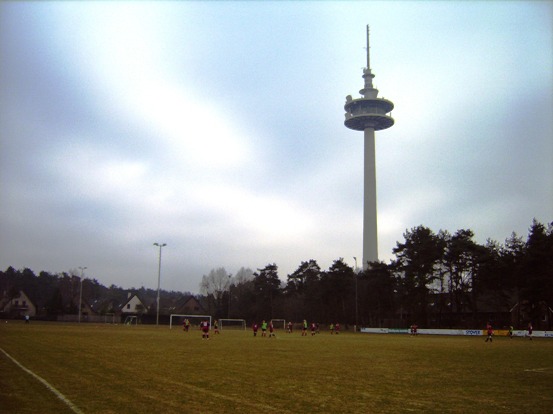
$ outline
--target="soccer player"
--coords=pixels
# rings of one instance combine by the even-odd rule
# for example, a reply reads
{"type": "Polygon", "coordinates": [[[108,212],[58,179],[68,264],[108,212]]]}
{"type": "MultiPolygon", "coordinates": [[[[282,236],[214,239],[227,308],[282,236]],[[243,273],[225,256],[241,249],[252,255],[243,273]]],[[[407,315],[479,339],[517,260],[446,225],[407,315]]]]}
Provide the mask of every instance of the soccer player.
{"type": "Polygon", "coordinates": [[[532,340],[533,327],[532,324],[533,323],[529,323],[527,328],[528,334],[527,334],[530,340],[532,340]]]}
{"type": "Polygon", "coordinates": [[[331,335],[334,334],[334,325],[332,322],[329,327],[329,328],[331,335]]]}
{"type": "Polygon", "coordinates": [[[514,329],[512,325],[510,326],[509,327],[508,335],[511,340],[513,337],[513,331],[514,329]]]}
{"type": "Polygon", "coordinates": [[[254,338],[255,337],[257,336],[258,329],[258,325],[255,321],[252,326],[253,334],[254,338]]]}
{"type": "Polygon", "coordinates": [[[186,318],[183,323],[183,329],[186,331],[184,332],[188,332],[190,327],[190,321],[186,318]]]}
{"type": "Polygon", "coordinates": [[[302,336],[307,336],[307,322],[304,318],[302,326],[302,336]]]}
{"type": "Polygon", "coordinates": [[[209,340],[209,328],[210,326],[209,321],[205,320],[200,323],[200,328],[202,332],[202,339],[206,339],[209,340]]]}
{"type": "Polygon", "coordinates": [[[488,323],[486,328],[487,332],[487,337],[485,341],[486,342],[492,342],[493,340],[492,335],[493,337],[493,328],[491,324],[489,323],[488,323]]]}
{"type": "Polygon", "coordinates": [[[316,325],[313,321],[310,326],[311,332],[311,336],[314,336],[316,332],[316,325]]]}
{"type": "Polygon", "coordinates": [[[266,337],[267,326],[267,322],[264,320],[263,319],[261,326],[262,333],[261,335],[262,337],[266,337]]]}
{"type": "Polygon", "coordinates": [[[214,323],[214,334],[218,334],[220,333],[218,327],[218,320],[215,320],[214,323]]]}
{"type": "Polygon", "coordinates": [[[335,333],[338,334],[339,334],[340,330],[340,325],[341,324],[337,323],[335,325],[335,333]]]}
{"type": "Polygon", "coordinates": [[[270,321],[268,327],[269,325],[269,337],[276,337],[274,331],[274,327],[272,321],[270,321]]]}
{"type": "Polygon", "coordinates": [[[287,333],[290,333],[291,334],[293,330],[293,324],[290,320],[287,325],[288,328],[287,333]]]}

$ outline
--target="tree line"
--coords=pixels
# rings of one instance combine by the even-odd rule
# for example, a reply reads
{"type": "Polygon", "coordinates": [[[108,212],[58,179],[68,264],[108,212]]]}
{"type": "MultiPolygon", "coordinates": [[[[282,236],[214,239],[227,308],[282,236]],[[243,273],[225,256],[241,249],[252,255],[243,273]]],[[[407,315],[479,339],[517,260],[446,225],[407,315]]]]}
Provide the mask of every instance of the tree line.
{"type": "MultiPolygon", "coordinates": [[[[233,276],[223,268],[215,269],[202,277],[198,298],[205,311],[217,318],[245,318],[249,323],[266,319],[284,319],[298,322],[305,319],[312,322],[378,327],[405,327],[415,323],[422,327],[469,328],[482,326],[490,320],[496,327],[514,325],[521,328],[530,321],[538,328],[551,330],[553,311],[553,223],[546,225],[533,220],[525,241],[514,233],[502,244],[488,239],[485,244],[476,243],[472,230],[462,229],[452,234],[441,230],[436,233],[423,225],[405,231],[403,241],[397,243],[393,251],[394,258],[388,263],[372,261],[364,271],[348,265],[342,257],[337,259],[324,271],[313,258],[304,262],[284,280],[279,277],[277,264],[273,263],[255,271],[243,267],[233,276]]],[[[49,316],[77,313],[80,281],[76,271],[54,275],[43,271],[36,276],[31,269],[16,270],[11,267],[0,273],[0,294],[10,297],[22,290],[31,298],[41,313],[49,316]]],[[[130,291],[113,285],[106,287],[94,279],[85,279],[82,284],[82,297],[100,313],[114,312],[115,304],[124,304],[130,291]]],[[[171,305],[188,293],[161,291],[160,312],[169,312],[171,305]]],[[[156,292],[151,289],[132,289],[148,305],[155,302],[156,292]]]]}
{"type": "MultiPolygon", "coordinates": [[[[155,304],[157,290],[143,288],[137,289],[133,288],[127,289],[112,284],[108,288],[95,279],[86,278],[81,281],[80,274],[75,268],[55,275],[44,270],[36,274],[29,268],[17,270],[10,266],[4,271],[0,271],[0,299],[10,299],[17,296],[20,291],[24,292],[37,308],[38,317],[42,319],[50,319],[54,320],[60,315],[73,315],[78,314],[78,308],[82,292],[82,300],[92,307],[97,313],[102,315],[116,313],[119,307],[127,301],[129,293],[137,294],[146,305],[155,304]]],[[[191,296],[190,292],[162,291],[160,303],[166,304],[167,309],[184,296],[191,296]]],[[[8,317],[11,315],[2,315],[8,317]]]]}
{"type": "Polygon", "coordinates": [[[388,263],[372,261],[365,270],[356,269],[348,265],[343,258],[336,259],[328,270],[322,270],[314,259],[303,262],[284,282],[279,278],[277,265],[273,262],[255,272],[242,268],[234,278],[222,268],[213,270],[202,278],[200,287],[210,311],[218,318],[241,318],[255,320],[276,318],[297,321],[305,319],[324,323],[339,322],[343,324],[376,327],[405,327],[415,323],[422,327],[465,328],[481,326],[489,321],[498,326],[514,325],[522,327],[529,322],[544,329],[551,329],[553,312],[553,222],[546,226],[534,220],[525,241],[514,233],[502,244],[489,239],[483,245],[474,241],[474,232],[465,228],[452,233],[440,230],[436,233],[422,225],[405,231],[403,242],[398,242],[393,251],[395,258],[388,263]]]}

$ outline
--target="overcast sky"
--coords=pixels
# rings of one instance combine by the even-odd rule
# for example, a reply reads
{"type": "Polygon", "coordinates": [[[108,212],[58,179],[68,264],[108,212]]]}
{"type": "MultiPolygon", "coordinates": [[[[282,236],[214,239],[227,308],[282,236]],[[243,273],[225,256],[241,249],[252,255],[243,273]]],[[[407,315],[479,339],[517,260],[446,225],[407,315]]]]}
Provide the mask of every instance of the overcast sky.
{"type": "Polygon", "coordinates": [[[379,244],[380,260],[389,261],[405,230],[422,224],[435,231],[471,228],[481,244],[489,238],[502,242],[514,231],[525,238],[533,217],[544,224],[553,221],[553,1],[465,2],[168,2],[0,2],[0,268],[15,267],[55,273],[86,266],[85,276],[127,288],[157,286],[158,252],[153,242],[163,242],[161,288],[197,292],[202,275],[219,266],[234,274],[240,267],[259,268],[276,262],[282,281],[304,261],[315,258],[324,270],[341,256],[351,265],[362,256],[363,134],[344,127],[345,95],[360,96],[362,68],[366,64],[365,37],[366,23],[371,27],[371,64],[380,96],[394,101],[395,126],[376,135],[379,244]]]}

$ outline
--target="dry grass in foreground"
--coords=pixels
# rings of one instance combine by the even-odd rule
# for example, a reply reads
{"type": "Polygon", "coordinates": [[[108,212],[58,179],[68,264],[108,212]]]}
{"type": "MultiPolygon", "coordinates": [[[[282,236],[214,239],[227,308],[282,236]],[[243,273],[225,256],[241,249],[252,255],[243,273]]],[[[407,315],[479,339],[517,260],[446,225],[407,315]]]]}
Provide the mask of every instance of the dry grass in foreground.
{"type": "MultiPolygon", "coordinates": [[[[204,342],[198,330],[187,333],[169,327],[75,324],[9,322],[0,326],[0,347],[26,367],[47,381],[85,413],[251,413],[259,411],[281,413],[394,413],[401,412],[450,413],[479,412],[540,413],[553,412],[553,339],[496,338],[490,345],[480,337],[454,337],[352,334],[332,335],[325,333],[312,337],[277,332],[277,339],[253,337],[249,331],[227,331],[204,342]]],[[[12,413],[62,413],[71,411],[43,385],[0,353],[0,411],[12,413]]]]}

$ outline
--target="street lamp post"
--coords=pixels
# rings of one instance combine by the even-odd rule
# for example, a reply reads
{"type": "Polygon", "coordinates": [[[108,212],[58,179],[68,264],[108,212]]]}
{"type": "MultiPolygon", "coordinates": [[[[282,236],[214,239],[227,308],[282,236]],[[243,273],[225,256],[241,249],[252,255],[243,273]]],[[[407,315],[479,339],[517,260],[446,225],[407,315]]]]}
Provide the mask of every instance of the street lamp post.
{"type": "Polygon", "coordinates": [[[83,284],[84,270],[88,268],[86,267],[77,267],[79,268],[81,272],[80,281],[80,295],[79,300],[78,319],[79,324],[81,321],[82,301],[82,288],[83,284]]]}
{"type": "Polygon", "coordinates": [[[355,276],[355,332],[357,332],[358,328],[358,283],[357,262],[357,258],[353,257],[355,261],[354,278],[355,276]]]}
{"type": "Polygon", "coordinates": [[[160,296],[160,283],[161,267],[161,263],[162,247],[166,246],[168,244],[164,243],[156,243],[152,244],[159,247],[158,273],[157,295],[157,305],[156,314],[156,326],[159,325],[159,318],[160,296]]]}
{"type": "Polygon", "coordinates": [[[227,318],[231,319],[230,318],[231,300],[231,279],[232,275],[230,274],[228,275],[229,281],[229,288],[228,292],[229,296],[228,303],[228,313],[227,318]]]}

